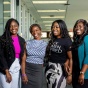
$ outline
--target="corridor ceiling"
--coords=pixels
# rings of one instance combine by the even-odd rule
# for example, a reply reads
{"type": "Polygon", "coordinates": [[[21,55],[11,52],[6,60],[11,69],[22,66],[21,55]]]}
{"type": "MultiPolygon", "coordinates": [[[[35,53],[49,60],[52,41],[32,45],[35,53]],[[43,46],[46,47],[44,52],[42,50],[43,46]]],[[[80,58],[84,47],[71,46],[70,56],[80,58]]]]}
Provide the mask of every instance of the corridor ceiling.
{"type": "Polygon", "coordinates": [[[71,31],[75,22],[76,22],[76,20],[80,19],[84,19],[88,20],[88,0],[23,0],[24,1],[26,5],[29,9],[34,17],[36,17],[33,19],[37,19],[36,20],[41,26],[44,32],[45,31],[50,31],[50,27],[52,23],[52,21],[53,21],[57,19],[61,19],[65,21],[67,25],[69,31],[71,31]],[[40,3],[34,3],[37,1],[37,2],[40,1],[46,1],[49,3],[45,3],[45,2],[38,4],[40,3]],[[41,11],[48,10],[44,12],[42,12],[40,11],[39,13],[39,10],[43,10],[41,11]],[[62,1],[62,2],[61,4],[56,1],[62,1]],[[54,1],[53,3],[51,2],[50,4],[49,1],[54,1]],[[48,18],[43,18],[46,17],[48,18]],[[58,18],[55,18],[56,17],[58,18]],[[62,18],[59,18],[60,17],[62,18]]]}

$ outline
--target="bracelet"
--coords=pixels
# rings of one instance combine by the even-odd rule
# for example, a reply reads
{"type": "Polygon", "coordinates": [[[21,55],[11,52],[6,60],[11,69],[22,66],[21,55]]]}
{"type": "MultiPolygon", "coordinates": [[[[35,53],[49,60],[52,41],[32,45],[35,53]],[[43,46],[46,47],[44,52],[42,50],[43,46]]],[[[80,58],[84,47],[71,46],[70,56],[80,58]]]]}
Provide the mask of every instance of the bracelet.
{"type": "Polygon", "coordinates": [[[79,73],[84,75],[84,72],[83,71],[79,71],[81,72],[79,73]]]}
{"type": "Polygon", "coordinates": [[[26,74],[22,74],[23,77],[27,75],[26,74]]]}
{"type": "Polygon", "coordinates": [[[69,75],[68,73],[68,76],[72,76],[71,72],[69,75]]]}

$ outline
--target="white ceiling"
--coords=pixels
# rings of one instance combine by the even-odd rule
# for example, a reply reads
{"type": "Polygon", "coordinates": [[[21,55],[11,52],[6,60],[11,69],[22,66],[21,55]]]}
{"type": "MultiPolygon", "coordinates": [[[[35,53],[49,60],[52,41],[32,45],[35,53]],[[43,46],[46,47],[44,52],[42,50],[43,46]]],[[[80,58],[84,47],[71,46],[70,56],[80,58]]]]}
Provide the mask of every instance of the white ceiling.
{"type": "MultiPolygon", "coordinates": [[[[23,0],[26,4],[26,5],[32,13],[32,16],[33,14],[35,18],[41,26],[43,30],[49,31],[50,29],[50,27],[47,27],[45,26],[46,24],[49,25],[47,24],[51,25],[51,23],[43,23],[43,21],[53,21],[57,19],[60,19],[58,18],[49,18],[43,19],[45,18],[39,18],[42,16],[48,16],[52,15],[59,16],[65,16],[65,18],[63,19],[66,23],[68,27],[69,30],[72,29],[74,24],[76,20],[80,19],[84,19],[88,20],[88,0],[47,0],[50,1],[67,1],[68,4],[69,4],[71,5],[58,4],[33,4],[32,1],[40,1],[38,0],[23,0]],[[40,13],[42,12],[37,12],[37,10],[59,10],[57,9],[66,10],[66,12],[46,12],[44,13],[45,12],[40,13]]],[[[46,0],[39,0],[42,1],[48,1],[46,0]]]]}

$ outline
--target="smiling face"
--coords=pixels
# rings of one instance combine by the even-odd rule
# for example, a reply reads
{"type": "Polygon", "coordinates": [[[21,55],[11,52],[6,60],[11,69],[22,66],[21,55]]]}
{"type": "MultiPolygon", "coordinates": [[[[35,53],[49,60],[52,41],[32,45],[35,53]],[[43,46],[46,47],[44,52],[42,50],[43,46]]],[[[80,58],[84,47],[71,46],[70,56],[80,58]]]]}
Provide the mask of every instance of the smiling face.
{"type": "Polygon", "coordinates": [[[10,27],[10,31],[12,35],[17,35],[18,29],[19,28],[18,24],[14,21],[12,21],[10,27]]]}
{"type": "Polygon", "coordinates": [[[41,29],[37,26],[33,26],[35,27],[32,27],[31,33],[34,38],[34,39],[39,40],[41,39],[41,29]]]}
{"type": "Polygon", "coordinates": [[[60,28],[58,23],[56,22],[55,22],[52,27],[52,31],[55,37],[56,36],[57,38],[61,38],[60,28]]]}
{"type": "Polygon", "coordinates": [[[76,25],[75,30],[76,34],[80,36],[81,35],[84,33],[84,26],[82,22],[80,22],[76,25]]]}

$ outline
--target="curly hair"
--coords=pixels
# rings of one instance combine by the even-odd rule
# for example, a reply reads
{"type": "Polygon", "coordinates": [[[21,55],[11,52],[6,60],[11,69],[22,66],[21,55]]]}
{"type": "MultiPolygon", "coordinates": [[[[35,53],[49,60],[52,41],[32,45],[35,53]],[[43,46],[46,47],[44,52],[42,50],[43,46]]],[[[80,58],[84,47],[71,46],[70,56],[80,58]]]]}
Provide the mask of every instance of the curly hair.
{"type": "Polygon", "coordinates": [[[87,21],[83,19],[78,19],[80,20],[77,20],[73,28],[73,40],[76,46],[80,45],[81,43],[82,45],[83,39],[87,34],[88,36],[88,25],[87,21]],[[76,32],[75,29],[78,23],[83,23],[84,27],[84,31],[82,35],[79,37],[76,32]]]}

